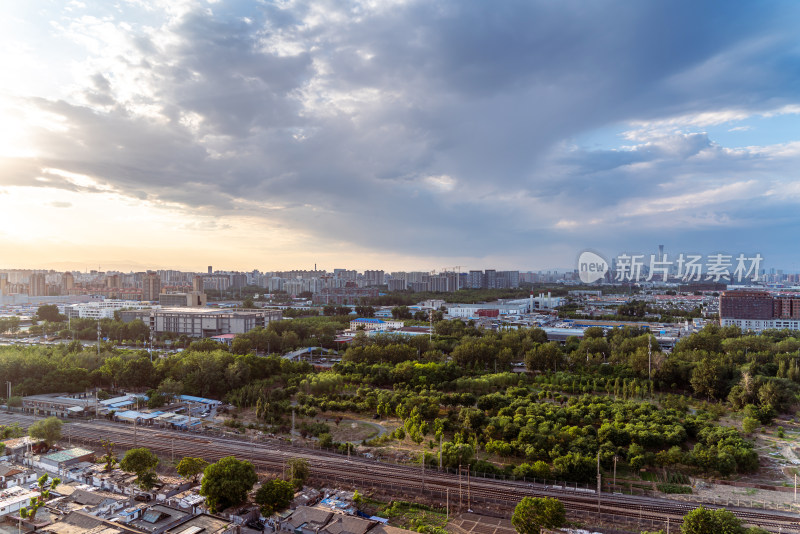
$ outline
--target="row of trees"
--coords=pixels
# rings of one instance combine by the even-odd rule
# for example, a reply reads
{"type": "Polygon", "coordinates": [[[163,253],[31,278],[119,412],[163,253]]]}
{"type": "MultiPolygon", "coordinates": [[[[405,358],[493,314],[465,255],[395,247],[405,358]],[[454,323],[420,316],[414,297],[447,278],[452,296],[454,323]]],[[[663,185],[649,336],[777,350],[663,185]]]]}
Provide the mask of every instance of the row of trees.
{"type": "MultiPolygon", "coordinates": [[[[195,484],[202,474],[200,494],[206,498],[206,504],[211,512],[215,513],[244,502],[258,479],[252,463],[229,456],[211,464],[201,458],[185,457],[177,464],[176,469],[179,475],[195,484]]],[[[288,461],[287,467],[290,474],[290,480],[275,478],[264,482],[256,494],[255,500],[261,506],[263,515],[268,516],[287,507],[293,498],[295,491],[303,486],[310,476],[310,469],[307,460],[294,458],[288,461]]],[[[136,474],[136,484],[141,488],[147,490],[152,489],[158,482],[156,471],[159,461],[158,457],[147,448],[135,448],[127,451],[119,465],[122,470],[136,474]]]]}
{"type": "MultiPolygon", "coordinates": [[[[558,500],[553,498],[540,498],[524,497],[515,508],[512,517],[512,524],[520,534],[539,534],[542,529],[556,529],[566,525],[566,517],[564,505],[558,500]]],[[[758,527],[745,528],[743,522],[732,513],[724,509],[708,509],[701,506],[688,512],[683,518],[681,529],[681,534],[766,534],[768,531],[758,527]]],[[[663,530],[656,533],[642,532],[642,534],[663,534],[663,530]]]]}

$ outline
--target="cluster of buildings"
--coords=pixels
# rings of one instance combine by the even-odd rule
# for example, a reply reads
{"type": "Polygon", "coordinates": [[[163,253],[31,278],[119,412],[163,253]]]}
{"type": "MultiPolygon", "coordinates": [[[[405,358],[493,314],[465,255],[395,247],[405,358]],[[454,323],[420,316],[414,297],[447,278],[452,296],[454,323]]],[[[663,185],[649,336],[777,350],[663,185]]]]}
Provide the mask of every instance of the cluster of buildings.
{"type": "Polygon", "coordinates": [[[8,528],[27,532],[31,530],[53,534],[80,534],[89,532],[96,534],[240,534],[245,523],[254,514],[242,515],[233,510],[223,515],[209,515],[203,506],[204,500],[190,482],[176,477],[161,477],[158,485],[151,492],[144,492],[135,485],[136,475],[116,469],[106,470],[93,451],[76,447],[54,451],[45,451],[36,441],[26,437],[4,441],[6,447],[0,466],[0,516],[8,521],[8,528]],[[32,499],[38,499],[40,495],[36,482],[42,472],[61,478],[62,482],[50,495],[50,499],[37,512],[34,518],[21,519],[19,510],[28,506],[32,499]]]}
{"type": "Polygon", "coordinates": [[[320,270],[303,270],[260,272],[214,271],[211,265],[205,273],[162,270],[124,273],[116,271],[61,272],[50,270],[0,270],[0,304],[79,302],[68,297],[98,296],[108,299],[156,302],[163,306],[201,306],[206,303],[206,291],[229,292],[249,286],[258,286],[271,293],[282,291],[295,296],[305,293],[315,295],[327,293],[323,300],[334,304],[347,303],[354,298],[373,295],[371,291],[364,293],[357,291],[369,288],[387,287],[389,291],[408,290],[417,291],[452,292],[462,288],[476,288],[497,289],[519,287],[521,276],[519,271],[499,271],[493,270],[461,272],[455,269],[445,269],[440,272],[385,272],[381,270],[366,270],[362,272],[348,269],[320,270]]]}
{"type": "Polygon", "coordinates": [[[101,417],[112,418],[118,422],[184,430],[201,425],[204,418],[209,416],[214,417],[222,403],[217,400],[185,395],[180,395],[171,400],[170,404],[158,409],[145,409],[148,396],[141,394],[127,394],[112,398],[101,400],[96,396],[96,392],[74,393],[76,394],[55,393],[26,396],[22,398],[22,412],[36,417],[47,417],[54,416],[64,419],[82,417],[101,417]]]}
{"type": "Polygon", "coordinates": [[[212,515],[207,510],[204,497],[200,495],[198,482],[177,477],[159,475],[156,486],[149,490],[138,488],[135,475],[116,468],[108,468],[97,452],[79,447],[49,450],[39,441],[29,437],[5,440],[3,454],[0,458],[0,519],[5,520],[7,530],[56,534],[255,534],[259,532],[297,534],[412,534],[406,530],[388,525],[388,519],[366,514],[358,510],[354,493],[342,490],[304,488],[295,494],[288,510],[265,517],[252,501],[256,491],[251,491],[247,501],[212,515]],[[50,492],[50,497],[32,518],[23,519],[18,512],[40,496],[37,481],[43,472],[63,482],[50,492]]]}

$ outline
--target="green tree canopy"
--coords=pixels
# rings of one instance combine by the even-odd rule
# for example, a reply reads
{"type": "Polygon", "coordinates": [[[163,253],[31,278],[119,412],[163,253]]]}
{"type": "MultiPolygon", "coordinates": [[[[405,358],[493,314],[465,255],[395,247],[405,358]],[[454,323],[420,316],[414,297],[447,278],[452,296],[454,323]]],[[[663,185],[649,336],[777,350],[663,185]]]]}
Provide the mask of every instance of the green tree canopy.
{"type": "Polygon", "coordinates": [[[159,462],[158,458],[153,452],[146,448],[136,448],[128,450],[120,463],[120,467],[123,471],[135,473],[137,476],[137,484],[143,489],[150,489],[156,484],[158,480],[155,473],[155,469],[159,462]]]}
{"type": "Polygon", "coordinates": [[[48,482],[49,478],[47,474],[44,474],[38,479],[37,483],[39,488],[39,495],[30,499],[30,505],[26,508],[20,508],[19,513],[20,517],[24,519],[31,519],[35,518],[38,509],[46,503],[50,498],[50,492],[56,489],[61,481],[59,478],[55,478],[48,482]]]}
{"type": "Polygon", "coordinates": [[[266,517],[275,512],[283,510],[288,507],[294,495],[295,491],[294,487],[291,482],[276,478],[265,482],[258,490],[255,497],[255,502],[261,506],[261,513],[266,517]]]}
{"type": "Polygon", "coordinates": [[[200,494],[206,498],[206,503],[210,512],[215,513],[242,502],[246,499],[247,494],[258,480],[254,467],[250,462],[237,460],[233,455],[222,459],[217,462],[206,467],[203,476],[200,494]]]}
{"type": "Polygon", "coordinates": [[[562,526],[566,521],[564,505],[557,499],[548,497],[542,498],[538,498],[524,497],[516,507],[512,516],[512,523],[516,530],[521,534],[537,534],[543,528],[557,528],[562,526]]]}
{"type": "Polygon", "coordinates": [[[29,427],[29,435],[34,438],[44,441],[48,447],[49,447],[58,442],[62,434],[62,421],[56,417],[49,417],[45,419],[37,421],[29,427]]]}
{"type": "Polygon", "coordinates": [[[201,458],[189,457],[185,457],[176,465],[176,470],[179,475],[184,478],[191,479],[192,483],[196,483],[199,475],[204,472],[205,468],[209,465],[208,462],[201,458]]]}
{"type": "Polygon", "coordinates": [[[732,513],[723,509],[710,510],[701,506],[691,511],[684,516],[681,532],[684,534],[743,534],[746,530],[742,525],[740,520],[732,513]]]}
{"type": "Polygon", "coordinates": [[[55,322],[59,322],[64,320],[63,316],[60,315],[57,305],[51,304],[53,305],[42,305],[38,307],[37,314],[38,320],[43,321],[55,322]]]}
{"type": "Polygon", "coordinates": [[[291,477],[292,484],[298,489],[302,488],[302,487],[308,479],[310,475],[310,466],[308,460],[301,458],[292,458],[286,463],[291,477]]]}

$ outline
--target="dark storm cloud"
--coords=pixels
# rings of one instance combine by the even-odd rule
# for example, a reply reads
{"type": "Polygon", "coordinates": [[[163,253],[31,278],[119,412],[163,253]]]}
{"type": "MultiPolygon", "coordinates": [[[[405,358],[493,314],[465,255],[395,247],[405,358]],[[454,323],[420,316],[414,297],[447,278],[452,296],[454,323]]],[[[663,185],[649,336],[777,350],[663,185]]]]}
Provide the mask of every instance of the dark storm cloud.
{"type": "MultiPolygon", "coordinates": [[[[666,2],[450,2],[380,3],[372,10],[346,2],[295,2],[289,8],[224,2],[191,10],[160,28],[166,39],[134,29],[130,34],[131,56],[120,60],[148,88],[125,101],[105,72],[94,73],[85,89],[86,105],[37,101],[39,107],[66,118],[70,135],[45,134],[40,165],[86,174],[133,196],[180,203],[219,214],[252,213],[323,238],[345,239],[357,245],[412,254],[461,255],[501,254],[514,247],[580,242],[574,227],[600,236],[613,228],[617,240],[638,239],[654,227],[646,211],[632,220],[612,215],[631,200],[706,191],[774,171],[770,179],[780,184],[792,178],[784,174],[797,157],[726,152],[704,133],[669,132],[627,142],[627,149],[589,151],[569,146],[573,138],[593,129],[633,121],[644,122],[735,108],[757,111],[797,103],[798,59],[793,51],[795,8],[790,4],[666,2]],[[157,106],[164,121],[137,115],[132,103],[157,106]],[[594,216],[596,224],[576,222],[594,216]]],[[[753,215],[732,199],[718,214],[711,198],[705,207],[691,207],[730,220],[753,215]]],[[[754,201],[764,209],[772,200],[754,201]]]]}

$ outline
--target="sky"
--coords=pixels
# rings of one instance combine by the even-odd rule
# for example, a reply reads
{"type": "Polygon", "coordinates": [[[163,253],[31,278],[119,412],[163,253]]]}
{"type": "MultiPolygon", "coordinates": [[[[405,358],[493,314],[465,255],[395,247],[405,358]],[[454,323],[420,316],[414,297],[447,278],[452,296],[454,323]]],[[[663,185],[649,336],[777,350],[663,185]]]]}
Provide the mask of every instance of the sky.
{"type": "Polygon", "coordinates": [[[766,266],[800,272],[797,238],[800,221],[800,4],[793,2],[631,1],[315,0],[118,0],[90,1],[0,1],[0,260],[0,267],[140,270],[146,268],[269,270],[346,268],[400,270],[573,268],[580,251],[591,249],[612,257],[622,252],[651,254],[663,243],[668,254],[762,254],[766,266]]]}

